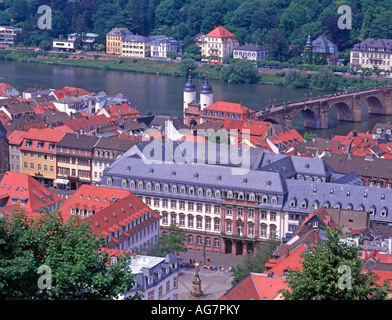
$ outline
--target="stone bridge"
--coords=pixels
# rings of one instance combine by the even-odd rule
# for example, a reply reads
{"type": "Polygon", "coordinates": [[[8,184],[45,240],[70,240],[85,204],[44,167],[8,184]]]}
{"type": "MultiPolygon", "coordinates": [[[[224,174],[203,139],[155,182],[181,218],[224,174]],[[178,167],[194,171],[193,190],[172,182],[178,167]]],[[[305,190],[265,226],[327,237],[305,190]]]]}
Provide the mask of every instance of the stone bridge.
{"type": "Polygon", "coordinates": [[[260,109],[256,113],[260,120],[276,123],[282,125],[285,130],[291,129],[293,119],[298,113],[302,114],[304,121],[304,127],[313,128],[320,128],[324,129],[328,128],[329,114],[332,108],[335,107],[337,112],[337,119],[345,121],[358,122],[362,121],[362,115],[363,103],[368,102],[368,114],[388,115],[392,115],[392,86],[387,85],[369,88],[355,91],[329,95],[318,97],[282,104],[277,104],[268,106],[264,109],[260,109]]]}

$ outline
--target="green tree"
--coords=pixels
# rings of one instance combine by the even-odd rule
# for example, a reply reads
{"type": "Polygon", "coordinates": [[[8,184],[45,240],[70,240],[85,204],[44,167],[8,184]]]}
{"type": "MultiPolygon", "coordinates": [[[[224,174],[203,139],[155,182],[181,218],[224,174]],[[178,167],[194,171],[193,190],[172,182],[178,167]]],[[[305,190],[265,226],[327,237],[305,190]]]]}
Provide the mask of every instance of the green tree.
{"type": "Polygon", "coordinates": [[[194,59],[186,58],[184,60],[183,58],[179,64],[179,69],[181,74],[185,76],[188,76],[190,70],[191,72],[197,68],[197,64],[194,59]]]}
{"type": "Polygon", "coordinates": [[[224,66],[221,71],[221,77],[225,82],[232,83],[256,83],[259,81],[259,77],[258,70],[255,66],[254,62],[248,60],[244,60],[240,59],[236,60],[228,66],[224,66]]]}
{"type": "Polygon", "coordinates": [[[0,300],[48,300],[84,300],[113,299],[130,288],[134,281],[133,275],[128,267],[131,258],[125,254],[119,258],[118,263],[110,265],[109,257],[101,255],[99,251],[101,244],[105,242],[102,237],[92,232],[91,224],[79,217],[73,216],[64,222],[60,212],[49,213],[42,207],[42,214],[32,219],[22,210],[17,210],[8,218],[0,218],[0,300]],[[46,269],[42,276],[51,277],[51,281],[41,281],[51,286],[50,290],[39,286],[40,276],[39,271],[42,266],[51,269],[46,269]]]}
{"type": "Polygon", "coordinates": [[[387,295],[386,287],[381,287],[376,283],[377,277],[374,273],[370,272],[366,274],[362,273],[362,261],[358,256],[359,247],[355,246],[352,238],[348,237],[348,241],[342,241],[340,228],[332,230],[327,227],[326,232],[327,239],[320,244],[309,244],[308,250],[303,253],[302,271],[290,270],[286,282],[289,289],[280,290],[286,300],[356,300],[385,299],[387,295]]]}
{"type": "Polygon", "coordinates": [[[232,285],[234,285],[240,281],[251,272],[259,273],[263,273],[265,270],[265,265],[270,259],[275,248],[278,246],[279,242],[275,240],[269,240],[262,244],[261,248],[253,252],[249,252],[244,258],[243,262],[234,267],[234,277],[232,281],[232,285]]]}
{"type": "Polygon", "coordinates": [[[317,137],[317,134],[310,132],[305,132],[304,135],[304,140],[309,141],[317,137]]]}
{"type": "Polygon", "coordinates": [[[305,73],[303,72],[294,70],[287,73],[286,73],[284,81],[284,85],[290,88],[308,88],[309,86],[309,81],[305,73]]]}
{"type": "Polygon", "coordinates": [[[183,230],[178,227],[174,225],[170,225],[168,229],[167,235],[163,235],[159,237],[159,240],[157,244],[150,244],[146,251],[147,254],[155,256],[164,256],[169,253],[176,254],[182,252],[186,252],[187,248],[184,246],[187,237],[183,230]]]}
{"type": "Polygon", "coordinates": [[[338,80],[337,76],[328,68],[323,67],[319,72],[313,74],[311,80],[311,84],[310,84],[313,89],[324,91],[334,91],[337,89],[339,81],[338,80]]]}

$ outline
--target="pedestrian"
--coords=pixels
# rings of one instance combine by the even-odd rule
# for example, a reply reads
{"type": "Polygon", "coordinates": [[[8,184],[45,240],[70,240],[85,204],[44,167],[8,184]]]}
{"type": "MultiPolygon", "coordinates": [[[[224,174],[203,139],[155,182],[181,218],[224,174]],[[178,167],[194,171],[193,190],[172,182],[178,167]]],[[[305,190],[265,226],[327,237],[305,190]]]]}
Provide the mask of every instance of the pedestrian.
{"type": "Polygon", "coordinates": [[[189,264],[192,264],[192,259],[190,257],[190,261],[189,264]]]}
{"type": "Polygon", "coordinates": [[[210,262],[210,256],[207,256],[207,261],[210,262]]]}
{"type": "Polygon", "coordinates": [[[193,259],[193,264],[195,264],[195,259],[193,259]]]}

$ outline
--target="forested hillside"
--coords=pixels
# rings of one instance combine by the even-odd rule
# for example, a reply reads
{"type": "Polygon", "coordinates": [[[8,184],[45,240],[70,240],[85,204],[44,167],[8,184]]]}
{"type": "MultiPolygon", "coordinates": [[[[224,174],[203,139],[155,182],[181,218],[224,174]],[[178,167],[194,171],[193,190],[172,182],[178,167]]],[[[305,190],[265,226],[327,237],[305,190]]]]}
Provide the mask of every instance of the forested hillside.
{"type": "Polygon", "coordinates": [[[132,32],[144,35],[163,33],[181,40],[185,50],[194,50],[194,35],[201,32],[208,32],[218,25],[222,25],[235,34],[240,43],[253,42],[269,47],[271,59],[296,62],[299,58],[309,33],[315,38],[323,34],[336,43],[341,51],[348,49],[354,44],[367,37],[392,38],[392,29],[389,24],[392,19],[392,0],[279,0],[67,0],[3,0],[0,4],[0,25],[10,25],[23,28],[23,33],[19,35],[18,44],[29,46],[48,46],[53,38],[61,34],[77,32],[92,32],[100,34],[99,42],[104,43],[105,35],[111,28],[121,26],[129,28],[132,32]],[[41,4],[48,4],[53,10],[52,30],[40,30],[36,24],[40,15],[36,12],[41,4]],[[351,30],[339,30],[337,23],[339,16],[336,9],[343,4],[351,6],[353,27],[351,30]]]}

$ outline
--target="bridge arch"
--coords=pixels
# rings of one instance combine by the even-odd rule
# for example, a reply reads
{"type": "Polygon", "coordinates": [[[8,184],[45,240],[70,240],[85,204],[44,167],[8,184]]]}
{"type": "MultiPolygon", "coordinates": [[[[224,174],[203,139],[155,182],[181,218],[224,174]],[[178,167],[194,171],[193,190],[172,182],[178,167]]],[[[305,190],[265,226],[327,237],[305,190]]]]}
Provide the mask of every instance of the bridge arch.
{"type": "Polygon", "coordinates": [[[385,107],[378,97],[374,96],[369,96],[364,99],[368,104],[368,113],[371,114],[386,114],[386,109],[385,107]]]}
{"type": "Polygon", "coordinates": [[[331,111],[333,107],[335,107],[337,115],[337,120],[346,121],[355,121],[355,119],[353,111],[347,103],[343,102],[339,102],[335,104],[334,104],[330,110],[331,111]]]}
{"type": "Polygon", "coordinates": [[[306,109],[302,110],[297,110],[294,112],[292,114],[293,123],[298,122],[300,117],[302,117],[303,121],[303,125],[304,127],[313,128],[321,128],[321,120],[319,116],[311,109],[306,109]]]}

